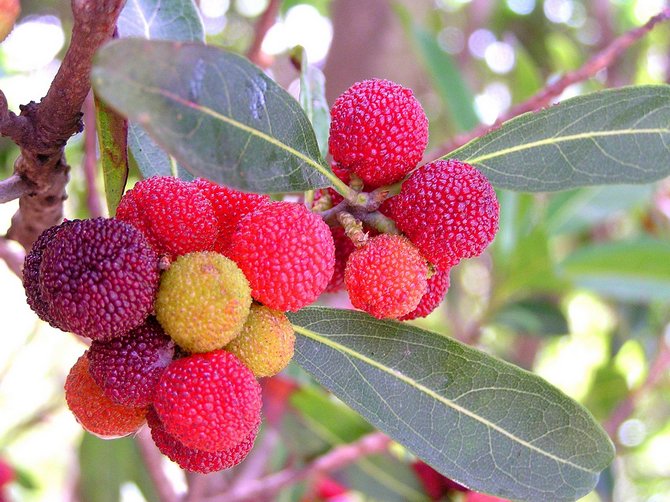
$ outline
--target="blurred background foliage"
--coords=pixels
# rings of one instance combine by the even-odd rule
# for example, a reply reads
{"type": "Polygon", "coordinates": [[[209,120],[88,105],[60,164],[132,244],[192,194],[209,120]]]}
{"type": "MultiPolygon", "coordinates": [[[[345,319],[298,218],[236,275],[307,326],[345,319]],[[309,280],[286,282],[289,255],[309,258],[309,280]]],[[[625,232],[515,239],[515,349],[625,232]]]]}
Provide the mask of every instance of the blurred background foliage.
{"type": "MultiPolygon", "coordinates": [[[[420,325],[459,339],[537,373],[588,407],[610,432],[618,450],[617,460],[603,476],[596,492],[584,500],[670,502],[670,183],[666,180],[653,185],[601,187],[534,195],[501,191],[501,230],[486,255],[452,269],[452,285],[444,304],[420,325]]],[[[481,123],[491,124],[512,105],[523,101],[566,72],[576,69],[620,34],[642,24],[667,5],[661,0],[365,0],[284,0],[263,44],[264,66],[279,83],[294,90],[298,76],[285,53],[296,45],[304,46],[310,62],[324,69],[329,102],[356,80],[373,77],[389,78],[414,89],[431,120],[431,150],[481,123]]],[[[138,461],[137,450],[129,439],[114,446],[83,434],[64,406],[62,386],[66,373],[81,351],[81,343],[40,323],[25,304],[21,282],[0,262],[0,337],[0,457],[17,469],[18,479],[9,485],[9,495],[19,500],[155,500],[156,496],[140,468],[128,468],[138,461]]],[[[352,441],[371,429],[360,417],[319,390],[298,368],[291,367],[282,378],[265,383],[271,391],[262,443],[273,446],[270,461],[274,468],[306,461],[336,445],[352,441]]],[[[61,0],[24,0],[16,29],[0,47],[0,85],[12,109],[44,95],[67,46],[72,22],[68,2],[61,0]]],[[[607,87],[667,82],[670,77],[670,26],[661,25],[628,50],[614,65],[591,80],[571,86],[555,101],[607,87]]],[[[373,456],[333,476],[360,498],[375,500],[425,500],[425,495],[409,467],[410,454],[395,447],[390,455],[373,456]]],[[[268,6],[268,0],[199,0],[208,42],[245,54],[254,36],[256,22],[268,6]]],[[[88,216],[87,193],[83,172],[84,142],[81,134],[69,142],[67,153],[72,170],[66,212],[68,218],[88,216]]],[[[0,177],[9,175],[18,150],[8,140],[0,139],[0,177]]],[[[276,500],[314,499],[312,483],[284,491],[276,500]]],[[[0,205],[0,233],[5,232],[17,204],[0,205]]],[[[346,295],[328,295],[322,302],[347,307],[346,295]]],[[[171,473],[184,489],[183,474],[172,465],[171,473]]]]}

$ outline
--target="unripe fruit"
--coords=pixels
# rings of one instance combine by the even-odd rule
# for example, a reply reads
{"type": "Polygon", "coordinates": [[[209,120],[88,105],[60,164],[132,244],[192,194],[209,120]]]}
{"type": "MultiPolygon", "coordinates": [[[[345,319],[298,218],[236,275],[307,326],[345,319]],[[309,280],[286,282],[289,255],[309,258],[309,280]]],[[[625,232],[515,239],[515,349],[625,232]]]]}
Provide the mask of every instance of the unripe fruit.
{"type": "Polygon", "coordinates": [[[173,436],[167,433],[154,408],[150,408],[147,417],[147,422],[151,430],[152,437],[156,445],[162,453],[175,462],[183,469],[204,474],[214,472],[233,467],[244,460],[253,446],[254,441],[257,435],[260,423],[256,425],[241,442],[230,448],[221,451],[211,452],[190,448],[179,441],[173,436]]]}
{"type": "Polygon", "coordinates": [[[468,164],[455,160],[438,160],[419,168],[404,182],[400,193],[382,204],[381,211],[396,221],[398,227],[420,250],[424,256],[440,270],[446,270],[455,265],[463,258],[478,257],[494,238],[498,228],[499,207],[494,189],[483,174],[468,164]]]}
{"type": "Polygon", "coordinates": [[[205,195],[212,205],[218,221],[218,236],[213,250],[226,255],[231,243],[231,238],[240,220],[245,216],[263,205],[270,203],[270,196],[243,192],[219,185],[203,178],[197,178],[194,183],[204,196],[205,195]]]}
{"type": "Polygon", "coordinates": [[[329,149],[335,161],[350,169],[362,179],[369,188],[374,188],[401,180],[421,159],[428,141],[428,120],[420,104],[413,95],[411,90],[387,80],[374,79],[356,83],[336,99],[331,111],[331,121],[329,141],[329,149]]]}
{"type": "Polygon", "coordinates": [[[319,216],[311,212],[301,204],[286,202],[275,202],[258,209],[241,220],[235,233],[229,255],[240,267],[249,281],[254,299],[276,310],[295,311],[313,302],[324,290],[333,274],[334,262],[334,244],[329,228],[319,216]]]}
{"type": "Polygon", "coordinates": [[[212,250],[218,235],[218,222],[212,205],[195,184],[172,177],[152,177],[139,182],[124,195],[117,209],[116,218],[134,225],[144,233],[152,246],[159,255],[165,255],[172,259],[191,252],[212,250]]]}
{"type": "Polygon", "coordinates": [[[123,335],[143,322],[152,310],[158,283],[158,259],[142,234],[129,224],[113,219],[98,218],[69,222],[54,236],[44,249],[39,269],[41,298],[48,307],[50,316],[61,329],[96,340],[104,340],[123,335]]]}
{"type": "Polygon", "coordinates": [[[195,354],[172,362],[163,374],[155,394],[154,407],[167,432],[189,448],[214,452],[232,448],[244,440],[260,421],[261,401],[261,389],[252,372],[231,353],[221,350],[200,354],[195,354]]]}
{"type": "Polygon", "coordinates": [[[248,318],[241,332],[225,349],[235,355],[253,372],[256,377],[268,377],[276,375],[288,365],[294,353],[295,335],[292,325],[284,313],[259,305],[252,305],[248,318]]]}
{"type": "Polygon", "coordinates": [[[249,284],[243,273],[233,261],[217,253],[211,252],[201,252],[180,256],[162,276],[155,307],[157,319],[167,334],[182,348],[190,352],[206,352],[221,348],[239,334],[247,318],[252,300],[249,284]]]}
{"type": "Polygon", "coordinates": [[[108,439],[125,436],[135,432],[144,424],[147,408],[137,407],[128,407],[115,403],[104,395],[103,391],[95,382],[89,372],[89,362],[87,357],[84,353],[78,360],[70,371],[65,383],[65,398],[69,408],[83,428],[89,432],[103,438],[108,439]]]}
{"type": "Polygon", "coordinates": [[[416,308],[427,289],[428,266],[425,259],[406,237],[395,235],[383,234],[373,238],[363,247],[353,252],[348,260],[345,272],[345,283],[353,306],[366,312],[377,318],[400,318],[416,308]]]}
{"type": "Polygon", "coordinates": [[[125,336],[106,341],[94,341],[86,353],[90,364],[89,373],[107,396],[115,402],[126,406],[141,407],[148,406],[153,400],[153,395],[161,375],[174,356],[174,342],[167,336],[154,318],[150,317],[145,323],[132,330],[125,336]]]}
{"type": "Polygon", "coordinates": [[[418,306],[411,312],[399,318],[399,320],[410,320],[427,316],[434,311],[437,306],[441,303],[445,296],[450,285],[449,270],[444,271],[437,271],[427,280],[427,289],[418,306]]]}

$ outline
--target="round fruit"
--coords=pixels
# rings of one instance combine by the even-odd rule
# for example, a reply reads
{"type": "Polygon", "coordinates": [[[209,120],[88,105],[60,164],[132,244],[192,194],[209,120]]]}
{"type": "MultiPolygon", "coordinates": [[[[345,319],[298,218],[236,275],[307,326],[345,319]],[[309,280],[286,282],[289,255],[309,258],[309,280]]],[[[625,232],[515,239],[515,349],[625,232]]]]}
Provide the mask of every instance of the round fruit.
{"type": "Polygon", "coordinates": [[[261,401],[261,389],[253,373],[232,354],[221,349],[203,354],[196,354],[173,361],[162,375],[155,396],[154,407],[167,432],[189,448],[214,452],[225,450],[234,447],[244,440],[260,421],[261,401]]]}
{"type": "Polygon", "coordinates": [[[478,256],[494,238],[498,228],[499,207],[494,189],[483,174],[468,164],[455,160],[439,160],[420,167],[404,182],[400,193],[384,202],[381,211],[396,221],[398,227],[420,250],[424,256],[440,270],[446,270],[457,264],[461,259],[478,256]]]}
{"type": "Polygon", "coordinates": [[[42,299],[48,307],[50,316],[61,329],[96,340],[104,340],[123,335],[143,322],[152,310],[159,279],[158,258],[141,233],[129,224],[113,219],[98,218],[73,221],[56,233],[43,251],[40,272],[40,291],[42,299]]]}
{"type": "Polygon", "coordinates": [[[134,433],[144,424],[147,408],[137,407],[128,407],[115,403],[106,396],[90,375],[88,359],[84,353],[78,360],[70,371],[65,383],[65,398],[69,408],[83,428],[91,433],[103,438],[108,439],[125,436],[134,433]]]}
{"type": "Polygon", "coordinates": [[[387,80],[374,79],[356,83],[338,97],[332,108],[329,142],[329,148],[334,160],[358,175],[370,189],[400,181],[421,159],[428,141],[428,120],[420,104],[413,94],[411,90],[387,80]]]}
{"type": "Polygon", "coordinates": [[[275,310],[296,311],[313,302],[324,290],[333,274],[334,262],[334,245],[330,229],[319,216],[311,212],[302,204],[286,202],[274,202],[258,209],[241,220],[233,239],[229,254],[242,270],[249,281],[254,299],[275,310]]]}
{"type": "Polygon", "coordinates": [[[437,271],[427,280],[427,289],[420,301],[419,305],[411,312],[399,318],[401,320],[409,320],[427,316],[434,311],[437,306],[441,303],[445,296],[450,285],[449,270],[444,271],[437,271]]]}
{"type": "Polygon", "coordinates": [[[383,234],[373,238],[363,247],[353,252],[348,260],[345,272],[345,283],[353,306],[366,312],[377,318],[399,318],[414,310],[419,303],[427,288],[428,265],[422,255],[408,239],[402,236],[383,234]]]}
{"type": "Polygon", "coordinates": [[[204,474],[214,472],[233,467],[243,461],[251,449],[258,432],[260,421],[241,442],[230,448],[215,452],[211,452],[190,448],[179,441],[173,436],[167,433],[154,408],[150,408],[147,417],[147,422],[151,430],[152,437],[156,445],[162,453],[175,462],[183,469],[204,474]]]}
{"type": "Polygon", "coordinates": [[[148,406],[153,400],[153,395],[161,375],[174,356],[174,342],[164,332],[154,318],[150,317],[145,323],[134,329],[125,336],[106,341],[93,341],[87,353],[90,365],[89,370],[93,378],[107,396],[115,402],[128,406],[139,407],[148,406]]]}
{"type": "Polygon", "coordinates": [[[203,178],[198,178],[194,182],[198,189],[205,195],[212,205],[218,221],[218,236],[213,250],[225,255],[230,246],[231,238],[240,220],[245,216],[261,206],[270,203],[270,196],[243,192],[219,185],[203,178]]]}
{"type": "Polygon", "coordinates": [[[331,229],[335,248],[335,258],[334,273],[324,292],[334,293],[344,289],[344,276],[346,265],[350,255],[355,251],[356,247],[350,238],[346,235],[343,227],[339,226],[331,229]]]}
{"type": "Polygon", "coordinates": [[[180,256],[162,276],[155,307],[157,319],[167,334],[182,348],[190,352],[205,352],[222,348],[239,334],[247,318],[252,300],[249,284],[243,273],[233,261],[215,252],[201,252],[180,256]]]}
{"type": "Polygon", "coordinates": [[[225,349],[235,355],[253,372],[256,377],[268,377],[276,375],[288,365],[294,353],[295,335],[292,325],[284,313],[259,305],[252,305],[248,318],[241,332],[225,349]]]}
{"type": "Polygon", "coordinates": [[[124,195],[117,209],[116,218],[128,222],[140,229],[146,236],[149,242],[159,255],[165,255],[172,259],[191,252],[212,250],[218,235],[218,221],[211,203],[195,184],[172,177],[152,177],[139,182],[124,195]]]}

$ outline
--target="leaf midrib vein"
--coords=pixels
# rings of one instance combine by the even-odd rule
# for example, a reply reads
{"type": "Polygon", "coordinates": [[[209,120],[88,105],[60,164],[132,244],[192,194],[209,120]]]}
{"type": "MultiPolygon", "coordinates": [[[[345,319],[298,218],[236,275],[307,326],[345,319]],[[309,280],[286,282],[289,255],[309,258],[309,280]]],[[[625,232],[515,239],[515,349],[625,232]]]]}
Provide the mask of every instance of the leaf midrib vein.
{"type": "Polygon", "coordinates": [[[539,448],[507,431],[501,427],[490,421],[457,404],[451,400],[439,394],[431,389],[420,384],[411,378],[397,371],[393,371],[389,368],[353,350],[317,333],[300,326],[293,325],[295,331],[309,338],[316,340],[333,349],[339,351],[364,362],[394,377],[415,388],[456,411],[477,421],[489,428],[530,449],[559,463],[571,466],[582,471],[590,473],[595,472],[569,461],[556,456],[546,451],[539,448]]]}

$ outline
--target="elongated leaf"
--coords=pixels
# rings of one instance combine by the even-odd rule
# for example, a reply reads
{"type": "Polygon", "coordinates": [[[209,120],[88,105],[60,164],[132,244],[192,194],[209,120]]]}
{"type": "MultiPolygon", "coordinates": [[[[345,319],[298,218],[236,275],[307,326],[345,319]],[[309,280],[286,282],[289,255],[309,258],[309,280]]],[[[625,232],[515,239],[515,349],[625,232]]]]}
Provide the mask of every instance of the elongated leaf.
{"type": "Polygon", "coordinates": [[[667,160],[670,146],[670,86],[656,85],[607,90],[573,98],[543,111],[525,114],[507,122],[498,129],[445,156],[474,164],[483,172],[495,186],[520,191],[553,191],[591,185],[637,183],[647,183],[670,175],[670,164],[667,160]]]}
{"type": "Polygon", "coordinates": [[[405,324],[378,320],[357,312],[314,307],[289,315],[297,333],[296,360],[315,378],[374,425],[405,446],[445,475],[469,487],[516,500],[575,500],[592,490],[600,473],[613,459],[613,447],[605,433],[585,409],[540,378],[446,337],[405,324]]]}
{"type": "Polygon", "coordinates": [[[312,125],[319,145],[321,155],[324,157],[328,154],[328,142],[330,122],[330,109],[328,105],[325,93],[325,76],[321,70],[313,65],[309,64],[304,48],[299,47],[295,56],[299,62],[301,67],[299,100],[301,105],[312,125]]]}
{"type": "Polygon", "coordinates": [[[568,327],[567,320],[558,306],[553,302],[549,300],[540,298],[541,299],[528,299],[511,303],[502,307],[495,315],[493,322],[505,325],[519,333],[523,334],[540,335],[562,335],[568,333],[568,327]]]}
{"type": "MultiPolygon", "coordinates": [[[[122,11],[117,25],[120,38],[133,37],[160,40],[193,41],[204,41],[204,28],[197,9],[192,0],[129,0],[122,11]]],[[[133,163],[145,178],[153,176],[177,176],[183,179],[193,179],[192,175],[176,164],[174,160],[152,140],[150,136],[138,124],[130,123],[128,133],[128,145],[133,163]]]]}
{"type": "Polygon", "coordinates": [[[625,300],[641,301],[670,299],[670,242],[642,238],[637,240],[594,245],[582,248],[566,258],[559,267],[579,285],[593,290],[605,296],[625,300]]]}
{"type": "Polygon", "coordinates": [[[119,203],[124,192],[128,176],[127,136],[128,132],[128,126],[126,120],[108,107],[95,96],[96,120],[96,126],[105,188],[106,200],[110,216],[114,216],[119,203]]]}
{"type": "Polygon", "coordinates": [[[302,191],[329,185],[321,173],[333,177],[320,154],[311,125],[297,102],[259,69],[243,58],[218,48],[199,44],[127,39],[110,43],[98,53],[92,79],[95,89],[111,106],[138,123],[190,173],[243,190],[265,192],[302,191]]]}

